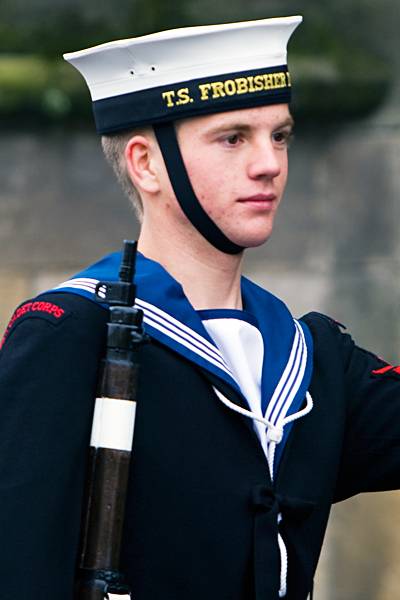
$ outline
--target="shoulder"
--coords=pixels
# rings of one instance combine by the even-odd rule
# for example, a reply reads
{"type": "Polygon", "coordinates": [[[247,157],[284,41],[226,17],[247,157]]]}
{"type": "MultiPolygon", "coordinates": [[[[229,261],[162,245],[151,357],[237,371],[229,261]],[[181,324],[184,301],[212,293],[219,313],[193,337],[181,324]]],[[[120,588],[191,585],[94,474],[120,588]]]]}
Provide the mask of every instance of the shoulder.
{"type": "Polygon", "coordinates": [[[345,325],[341,323],[329,316],[325,314],[314,311],[302,316],[300,320],[308,325],[310,329],[316,333],[318,332],[329,331],[337,333],[347,329],[345,325]]]}
{"type": "Polygon", "coordinates": [[[356,343],[345,325],[326,315],[316,312],[312,312],[300,318],[309,328],[313,338],[316,361],[329,365],[337,365],[339,360],[349,381],[363,381],[366,379],[371,382],[382,369],[385,373],[388,366],[386,362],[372,351],[361,347],[356,343]]]}
{"type": "Polygon", "coordinates": [[[92,399],[99,361],[104,353],[106,337],[107,310],[84,298],[66,293],[51,293],[27,300],[17,307],[4,334],[0,355],[0,392],[3,414],[6,405],[10,407],[24,407],[31,396],[43,398],[44,403],[53,403],[52,397],[55,389],[60,397],[58,401],[67,402],[66,397],[72,394],[76,402],[83,394],[92,399]]]}
{"type": "Polygon", "coordinates": [[[346,327],[329,316],[318,312],[310,312],[299,319],[308,327],[312,335],[315,351],[323,350],[326,352],[335,352],[339,351],[345,354],[352,349],[354,343],[351,337],[347,332],[346,327]]]}
{"type": "Polygon", "coordinates": [[[98,334],[100,329],[103,330],[107,321],[107,311],[103,306],[78,295],[64,292],[60,293],[50,292],[25,301],[16,308],[5,330],[0,343],[0,350],[4,351],[15,337],[32,341],[37,335],[56,335],[64,337],[72,336],[87,337],[98,334]]]}

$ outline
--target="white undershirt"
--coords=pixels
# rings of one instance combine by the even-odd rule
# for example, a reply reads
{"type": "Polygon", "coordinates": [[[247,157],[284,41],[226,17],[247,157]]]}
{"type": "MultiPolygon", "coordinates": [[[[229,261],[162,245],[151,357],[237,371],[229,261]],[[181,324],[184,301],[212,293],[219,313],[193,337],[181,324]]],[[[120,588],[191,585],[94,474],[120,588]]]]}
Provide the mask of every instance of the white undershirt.
{"type": "MultiPolygon", "coordinates": [[[[249,405],[251,411],[262,417],[261,390],[261,383],[264,352],[264,344],[262,336],[257,327],[244,320],[236,318],[208,318],[203,320],[203,324],[210,336],[214,341],[232,372],[234,377],[249,405]]],[[[256,421],[252,421],[264,451],[266,451],[266,432],[265,425],[256,421]]]]}
{"type": "MultiPolygon", "coordinates": [[[[219,318],[205,317],[202,323],[219,349],[249,405],[251,411],[258,416],[262,416],[261,387],[263,359],[264,355],[264,344],[262,336],[258,328],[247,321],[233,317],[219,318]]],[[[267,442],[267,426],[253,419],[253,425],[257,434],[268,463],[272,479],[273,477],[274,452],[276,445],[272,442],[272,454],[270,455],[267,442]]],[[[286,547],[280,533],[278,533],[278,541],[281,560],[280,586],[279,597],[286,597],[287,583],[288,557],[286,547]]],[[[307,403],[307,412],[312,409],[312,399],[308,394],[307,403]]],[[[278,514],[278,524],[282,519],[282,515],[278,514]]],[[[297,418],[304,415],[297,414],[297,418]]]]}

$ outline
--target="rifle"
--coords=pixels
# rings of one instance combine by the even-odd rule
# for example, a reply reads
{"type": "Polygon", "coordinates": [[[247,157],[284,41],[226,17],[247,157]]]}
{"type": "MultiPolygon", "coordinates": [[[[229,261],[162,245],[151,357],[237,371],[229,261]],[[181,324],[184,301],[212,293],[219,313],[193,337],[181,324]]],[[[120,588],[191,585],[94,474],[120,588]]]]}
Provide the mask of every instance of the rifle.
{"type": "Polygon", "coordinates": [[[83,515],[80,558],[74,598],[78,600],[128,600],[132,598],[130,588],[119,569],[119,563],[135,418],[138,372],[138,349],[147,339],[142,326],[143,312],[133,307],[137,290],[133,282],[136,254],[136,242],[125,241],[118,282],[100,282],[96,287],[97,299],[110,305],[107,329],[107,344],[106,353],[101,365],[91,436],[85,508],[83,515]]]}

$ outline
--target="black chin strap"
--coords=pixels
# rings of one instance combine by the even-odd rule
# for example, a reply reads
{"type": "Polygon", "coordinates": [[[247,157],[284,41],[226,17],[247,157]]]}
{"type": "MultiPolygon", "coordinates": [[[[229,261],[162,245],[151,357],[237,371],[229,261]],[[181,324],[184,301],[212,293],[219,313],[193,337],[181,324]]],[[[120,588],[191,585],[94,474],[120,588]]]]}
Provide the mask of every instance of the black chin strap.
{"type": "Polygon", "coordinates": [[[192,224],[207,241],[219,250],[228,254],[238,254],[245,249],[230,241],[211,219],[203,209],[196,196],[193,189],[183,161],[176,135],[174,124],[170,123],[157,124],[153,126],[155,133],[175,195],[184,213],[192,224]]]}

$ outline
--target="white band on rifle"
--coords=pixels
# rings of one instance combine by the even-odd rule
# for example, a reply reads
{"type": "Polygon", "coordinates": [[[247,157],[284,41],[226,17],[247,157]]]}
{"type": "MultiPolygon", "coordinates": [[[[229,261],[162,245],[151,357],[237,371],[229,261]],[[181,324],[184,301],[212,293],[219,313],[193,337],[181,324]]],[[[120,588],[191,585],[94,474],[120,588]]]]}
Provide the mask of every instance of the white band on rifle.
{"type": "Polygon", "coordinates": [[[92,428],[91,440],[90,445],[97,448],[106,448],[120,450],[131,451],[135,419],[136,407],[136,402],[127,400],[101,397],[96,399],[92,428]]]}

